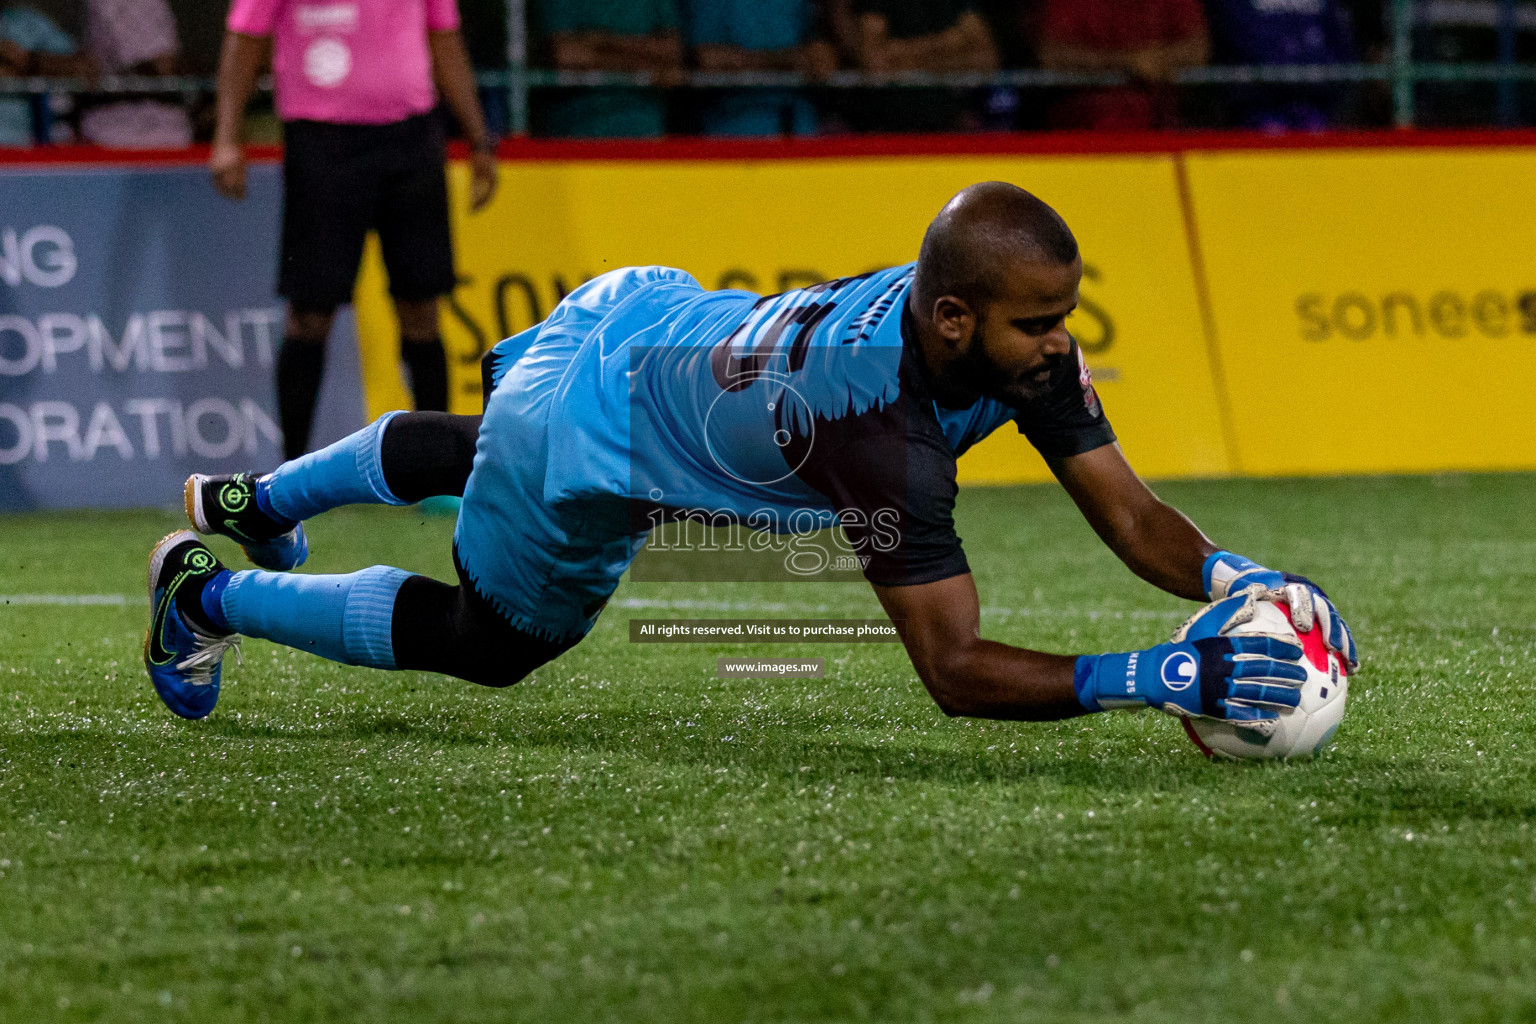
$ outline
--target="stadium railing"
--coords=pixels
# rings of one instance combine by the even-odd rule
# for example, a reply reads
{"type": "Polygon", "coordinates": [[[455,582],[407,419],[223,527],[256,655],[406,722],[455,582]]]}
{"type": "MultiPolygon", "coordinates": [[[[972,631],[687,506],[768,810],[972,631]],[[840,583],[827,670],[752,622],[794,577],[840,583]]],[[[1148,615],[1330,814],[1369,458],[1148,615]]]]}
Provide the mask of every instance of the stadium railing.
{"type": "MultiPolygon", "coordinates": [[[[1272,65],[1213,65],[1183,70],[1174,81],[1181,86],[1272,84],[1311,85],[1380,82],[1392,85],[1395,126],[1415,126],[1415,85],[1422,83],[1492,83],[1501,86],[1497,124],[1513,126],[1514,115],[1506,111],[1505,87],[1536,80],[1536,65],[1498,63],[1388,62],[1376,63],[1272,65]]],[[[667,81],[666,87],[699,89],[812,87],[821,89],[954,87],[979,89],[997,87],[1031,90],[1130,85],[1130,77],[1116,72],[1075,72],[1040,69],[1014,69],[988,73],[880,73],[840,71],[816,80],[794,72],[688,72],[667,81]]],[[[214,90],[214,79],[202,76],[151,77],[105,76],[92,83],[80,78],[0,78],[0,94],[33,96],[45,121],[52,95],[176,94],[189,104],[214,90]]],[[[510,133],[523,136],[528,130],[528,92],[540,88],[590,88],[662,85],[656,77],[646,73],[577,72],[530,68],[477,73],[480,89],[506,91],[510,133]]],[[[271,80],[263,80],[257,88],[270,93],[271,80]]]]}
{"type": "MultiPolygon", "coordinates": [[[[1258,84],[1301,85],[1384,83],[1391,87],[1393,125],[1403,128],[1416,126],[1417,86],[1424,83],[1488,83],[1498,86],[1493,126],[1514,127],[1518,122],[1517,86],[1536,79],[1536,65],[1516,63],[1516,33],[1536,29],[1536,12],[1514,0],[1383,0],[1390,45],[1386,59],[1377,63],[1217,65],[1186,69],[1174,81],[1185,87],[1258,84]],[[1496,34],[1497,61],[1444,63],[1414,59],[1415,31],[1445,26],[1490,29],[1496,34]]],[[[664,85],[692,89],[813,87],[818,89],[889,88],[1010,88],[1024,91],[1128,84],[1132,80],[1120,72],[1080,72],[1025,68],[986,73],[873,73],[843,70],[816,80],[794,72],[687,72],[664,85]]],[[[507,70],[479,72],[479,88],[502,93],[509,128],[514,137],[529,133],[529,95],[533,89],[663,85],[649,74],[556,71],[529,66],[525,1],[508,0],[507,70]]],[[[53,95],[121,93],[179,95],[189,104],[214,90],[213,78],[199,76],[147,77],[118,75],[91,81],[75,78],[0,78],[0,95],[32,95],[40,140],[47,140],[53,95]]],[[[258,84],[263,92],[272,89],[269,77],[258,84]]]]}

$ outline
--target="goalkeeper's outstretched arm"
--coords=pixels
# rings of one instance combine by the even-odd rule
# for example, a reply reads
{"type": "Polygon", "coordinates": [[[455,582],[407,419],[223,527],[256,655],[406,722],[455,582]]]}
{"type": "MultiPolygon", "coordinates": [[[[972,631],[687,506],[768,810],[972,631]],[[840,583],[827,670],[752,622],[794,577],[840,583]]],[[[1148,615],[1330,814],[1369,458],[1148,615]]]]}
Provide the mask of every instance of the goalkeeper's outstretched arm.
{"type": "MultiPolygon", "coordinates": [[[[874,588],[885,610],[896,625],[917,673],[941,709],[948,715],[1018,720],[1053,720],[1100,709],[1091,694],[1084,693],[1087,658],[1042,653],[983,639],[979,636],[979,599],[972,575],[966,574],[927,584],[874,588]]],[[[1138,576],[1176,595],[1204,601],[1208,595],[1202,581],[1202,563],[1217,549],[1187,517],[1158,499],[1128,465],[1117,443],[1051,462],[1052,469],[1099,536],[1138,576]]]]}
{"type": "Polygon", "coordinates": [[[1055,720],[1087,712],[1074,687],[1075,656],[1047,654],[983,639],[979,636],[979,599],[972,575],[966,574],[931,583],[890,587],[875,585],[874,590],[899,634],[921,681],[946,715],[1015,720],[1055,720]]]}
{"type": "Polygon", "coordinates": [[[1152,707],[1183,717],[1206,717],[1256,726],[1299,701],[1299,681],[1306,679],[1301,646],[1291,638],[1264,636],[1227,636],[1232,627],[1251,618],[1254,594],[1232,596],[1208,606],[1172,641],[1143,650],[1118,654],[1067,656],[1047,654],[985,640],[979,636],[979,604],[972,576],[967,574],[927,584],[875,588],[884,608],[895,624],[920,678],[941,709],[948,715],[1015,720],[1052,720],[1098,711],[1152,707]]]}
{"type": "MultiPolygon", "coordinates": [[[[1016,720],[1052,720],[1102,710],[1154,707],[1179,716],[1213,718],[1257,725],[1299,700],[1300,646],[1283,637],[1228,637],[1232,625],[1246,620],[1254,595],[1212,591],[1210,576],[1232,562],[1231,571],[1269,572],[1217,549],[1187,517],[1158,499],[1128,465],[1116,444],[1052,462],[1052,469],[1100,537],[1138,576],[1171,593],[1198,601],[1223,598],[1202,611],[1179,639],[1140,651],[1115,654],[1053,655],[986,640],[979,636],[979,597],[970,574],[914,586],[874,587],[883,607],[893,620],[920,679],[947,715],[1016,720]]],[[[1339,629],[1347,642],[1347,630],[1338,619],[1339,629]]]]}
{"type": "Polygon", "coordinates": [[[1049,460],[1053,471],[1100,537],[1138,576],[1171,593],[1197,601],[1220,600],[1253,586],[1275,589],[1294,584],[1304,588],[1287,603],[1294,627],[1303,633],[1317,623],[1322,627],[1325,646],[1340,655],[1352,671],[1360,662],[1351,631],[1327,594],[1305,577],[1271,570],[1249,559],[1217,548],[1185,515],[1158,499],[1129,466],[1117,443],[1066,458],[1049,460]]]}
{"type": "Polygon", "coordinates": [[[1219,549],[1183,514],[1160,500],[1129,466],[1117,442],[1068,458],[1049,460],[1049,466],[1100,538],[1137,576],[1170,593],[1197,601],[1209,600],[1202,569],[1207,559],[1219,549]]]}

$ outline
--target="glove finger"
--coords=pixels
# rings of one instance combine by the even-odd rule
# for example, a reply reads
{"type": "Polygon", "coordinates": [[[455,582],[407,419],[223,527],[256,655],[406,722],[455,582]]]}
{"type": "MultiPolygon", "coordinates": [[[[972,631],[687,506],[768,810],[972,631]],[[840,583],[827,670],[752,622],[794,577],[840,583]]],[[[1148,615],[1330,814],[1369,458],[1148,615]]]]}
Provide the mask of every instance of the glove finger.
{"type": "Polygon", "coordinates": [[[1318,616],[1314,594],[1305,585],[1297,583],[1287,583],[1282,592],[1288,608],[1291,621],[1298,633],[1303,633],[1313,628],[1318,616]]]}
{"type": "Polygon", "coordinates": [[[1302,575],[1288,572],[1281,572],[1280,575],[1285,583],[1291,584],[1292,583],[1303,585],[1327,599],[1327,596],[1323,589],[1308,578],[1302,575]]]}
{"type": "Polygon", "coordinates": [[[1314,611],[1317,625],[1323,636],[1325,645],[1331,649],[1337,649],[1333,646],[1339,639],[1339,627],[1340,620],[1330,601],[1318,594],[1313,594],[1314,611]]]}
{"type": "Polygon", "coordinates": [[[1279,637],[1262,635],[1244,635],[1230,638],[1234,655],[1256,655],[1268,658],[1289,661],[1299,661],[1303,656],[1303,649],[1299,643],[1279,637]]]}
{"type": "Polygon", "coordinates": [[[1252,618],[1252,612],[1249,606],[1249,598],[1243,595],[1236,595],[1219,600],[1198,611],[1173,634],[1173,642],[1190,641],[1220,636],[1233,627],[1252,618]]]}
{"type": "Polygon", "coordinates": [[[1229,590],[1229,596],[1235,596],[1239,597],[1251,594],[1261,599],[1274,589],[1270,584],[1260,580],[1248,579],[1239,579],[1233,581],[1229,590]]]}
{"type": "Polygon", "coordinates": [[[1249,703],[1291,708],[1298,706],[1300,699],[1300,689],[1295,686],[1280,684],[1269,684],[1254,682],[1235,682],[1230,687],[1228,700],[1238,700],[1249,703]]]}
{"type": "Polygon", "coordinates": [[[1224,702],[1225,720],[1238,727],[1268,734],[1272,733],[1278,723],[1278,713],[1274,710],[1249,706],[1232,702],[1224,702]]]}
{"type": "Polygon", "coordinates": [[[1230,597],[1239,595],[1242,591],[1253,584],[1252,574],[1263,570],[1256,568],[1251,568],[1232,577],[1224,585],[1223,597],[1230,597]]]}
{"type": "Polygon", "coordinates": [[[1319,596],[1318,603],[1320,613],[1326,625],[1324,634],[1326,647],[1343,658],[1351,670],[1358,665],[1357,653],[1351,631],[1334,606],[1325,598],[1319,596]]]}
{"type": "Polygon", "coordinates": [[[1270,681],[1285,685],[1295,685],[1306,681],[1308,677],[1306,668],[1296,662],[1280,661],[1264,658],[1235,661],[1229,675],[1230,680],[1263,681],[1270,681]]]}
{"type": "Polygon", "coordinates": [[[1285,582],[1283,573],[1260,566],[1254,565],[1233,577],[1228,584],[1228,594],[1234,594],[1258,584],[1267,588],[1278,587],[1285,582]]]}
{"type": "Polygon", "coordinates": [[[1344,642],[1343,633],[1343,621],[1329,600],[1317,594],[1315,601],[1318,624],[1323,634],[1325,646],[1329,649],[1341,654],[1344,642]]]}
{"type": "Polygon", "coordinates": [[[1347,655],[1348,641],[1346,634],[1347,628],[1342,619],[1334,612],[1330,626],[1330,630],[1326,637],[1326,646],[1331,650],[1343,656],[1347,655]]]}
{"type": "Polygon", "coordinates": [[[1338,621],[1343,632],[1344,645],[1340,652],[1347,662],[1347,668],[1351,673],[1359,667],[1358,653],[1352,632],[1340,617],[1338,621]]]}

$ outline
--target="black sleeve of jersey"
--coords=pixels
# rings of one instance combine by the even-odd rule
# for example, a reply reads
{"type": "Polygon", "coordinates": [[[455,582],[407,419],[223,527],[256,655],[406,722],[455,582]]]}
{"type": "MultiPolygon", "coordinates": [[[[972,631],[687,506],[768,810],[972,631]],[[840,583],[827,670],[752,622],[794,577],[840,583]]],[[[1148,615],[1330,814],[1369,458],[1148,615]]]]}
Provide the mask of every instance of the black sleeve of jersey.
{"type": "Polygon", "coordinates": [[[1105,415],[1080,350],[1074,338],[1070,351],[1050,379],[1046,393],[1014,417],[1019,429],[1042,455],[1048,458],[1063,458],[1083,453],[1114,442],[1116,436],[1105,415]]]}
{"type": "Polygon", "coordinates": [[[864,575],[872,583],[883,586],[918,585],[969,573],[969,566],[954,526],[953,510],[958,489],[955,456],[936,429],[894,429],[894,420],[906,418],[897,408],[870,412],[831,423],[819,421],[815,438],[797,476],[828,498],[838,511],[842,527],[857,556],[865,558],[864,575]]]}

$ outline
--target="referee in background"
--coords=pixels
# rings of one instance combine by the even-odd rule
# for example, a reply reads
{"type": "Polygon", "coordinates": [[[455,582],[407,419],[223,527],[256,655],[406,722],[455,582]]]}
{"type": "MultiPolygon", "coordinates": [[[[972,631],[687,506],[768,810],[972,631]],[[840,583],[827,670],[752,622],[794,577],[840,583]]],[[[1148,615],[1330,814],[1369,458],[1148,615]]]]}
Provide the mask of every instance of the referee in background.
{"type": "Polygon", "coordinates": [[[278,291],[288,302],[288,316],[275,374],[286,460],[306,452],[323,366],[325,345],[338,305],[350,302],[367,231],[377,229],[400,327],[401,350],[418,410],[447,410],[447,364],[438,328],[438,302],[455,284],[449,228],[444,127],[433,113],[440,94],[462,126],[473,150],[472,212],[489,202],[496,188],[496,164],[460,31],[456,0],[232,0],[217,78],[217,124],[209,167],[217,190],[235,200],[245,196],[246,165],[241,138],[245,108],[270,51],[279,118],[284,122],[284,201],[278,291]]]}

